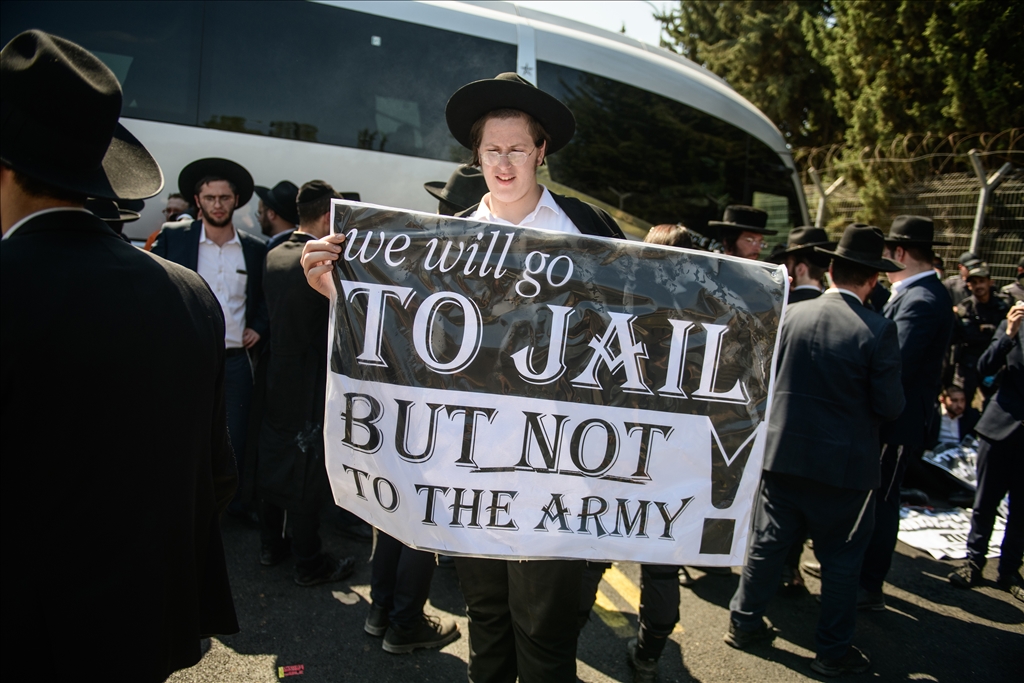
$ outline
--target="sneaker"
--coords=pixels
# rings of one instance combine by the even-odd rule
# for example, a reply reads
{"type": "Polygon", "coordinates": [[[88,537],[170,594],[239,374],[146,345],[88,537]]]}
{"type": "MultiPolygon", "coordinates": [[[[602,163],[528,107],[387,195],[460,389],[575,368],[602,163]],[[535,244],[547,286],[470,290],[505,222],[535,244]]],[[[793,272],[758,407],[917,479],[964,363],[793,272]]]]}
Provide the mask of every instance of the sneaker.
{"type": "Polygon", "coordinates": [[[290,554],[290,539],[286,538],[271,544],[261,544],[260,563],[263,566],[275,566],[285,560],[290,554]]]}
{"type": "Polygon", "coordinates": [[[389,624],[388,610],[375,604],[371,604],[367,617],[364,624],[364,631],[369,634],[375,637],[379,637],[384,636],[388,628],[389,624]]]}
{"type": "Polygon", "coordinates": [[[424,615],[415,626],[406,629],[393,623],[387,628],[382,647],[384,651],[394,654],[408,653],[419,648],[440,648],[459,638],[460,634],[458,627],[453,620],[424,615]]]}
{"type": "Polygon", "coordinates": [[[965,589],[969,589],[982,583],[982,569],[974,562],[968,561],[955,571],[948,575],[948,579],[951,584],[956,587],[965,589]]]}
{"type": "Polygon", "coordinates": [[[862,588],[858,588],[857,596],[856,609],[860,610],[881,611],[886,611],[886,604],[884,594],[880,591],[876,593],[868,591],[862,588]]]}
{"type": "Polygon", "coordinates": [[[857,674],[866,672],[870,667],[871,662],[866,654],[854,646],[850,646],[844,656],[836,659],[825,659],[817,657],[813,660],[810,666],[812,670],[824,676],[834,677],[849,673],[857,674]]]}
{"type": "Polygon", "coordinates": [[[801,565],[802,570],[809,575],[821,579],[821,567],[820,563],[816,562],[805,561],[801,565]]]}
{"type": "Polygon", "coordinates": [[[775,638],[776,634],[776,630],[768,623],[762,619],[759,629],[752,631],[748,631],[738,628],[735,623],[730,619],[729,629],[727,633],[724,637],[724,641],[729,645],[737,649],[743,650],[753,645],[765,642],[769,642],[775,638]]]}
{"type": "Polygon", "coordinates": [[[657,660],[640,659],[637,655],[638,647],[638,638],[633,638],[628,642],[627,647],[628,663],[634,672],[633,679],[633,683],[654,683],[658,677],[658,669],[657,660]]]}
{"type": "Polygon", "coordinates": [[[316,569],[309,571],[297,570],[294,580],[297,585],[307,587],[343,580],[352,575],[354,571],[355,563],[352,557],[337,559],[328,553],[321,553],[321,559],[316,569]]]}

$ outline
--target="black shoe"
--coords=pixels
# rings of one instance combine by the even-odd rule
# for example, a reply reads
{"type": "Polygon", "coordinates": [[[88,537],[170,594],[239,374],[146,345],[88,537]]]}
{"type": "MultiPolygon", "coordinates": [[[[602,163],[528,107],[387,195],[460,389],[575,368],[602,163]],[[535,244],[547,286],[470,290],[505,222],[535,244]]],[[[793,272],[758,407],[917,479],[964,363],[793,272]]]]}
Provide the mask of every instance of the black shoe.
{"type": "Polygon", "coordinates": [[[870,667],[871,662],[867,655],[854,646],[850,646],[844,656],[836,659],[825,659],[817,657],[813,660],[810,666],[813,671],[828,677],[834,677],[849,673],[857,674],[866,672],[870,667]]]}
{"type": "Polygon", "coordinates": [[[730,618],[729,630],[724,637],[724,641],[729,645],[737,649],[743,650],[749,647],[759,643],[772,641],[776,635],[776,630],[762,619],[762,621],[759,628],[753,631],[747,631],[738,628],[734,622],[730,618]]]}
{"type": "Polygon", "coordinates": [[[982,575],[982,569],[975,562],[969,561],[947,576],[949,581],[953,586],[960,588],[968,589],[981,584],[983,580],[982,575]]]}
{"type": "Polygon", "coordinates": [[[415,626],[408,628],[401,627],[396,624],[391,624],[387,629],[382,647],[384,651],[394,654],[408,653],[420,648],[440,648],[459,638],[460,634],[458,627],[453,620],[434,617],[424,615],[415,626]]]}
{"type": "Polygon", "coordinates": [[[389,624],[388,610],[375,604],[371,604],[367,617],[364,624],[364,631],[372,636],[379,637],[383,636],[387,631],[389,624]]]}
{"type": "Polygon", "coordinates": [[[316,569],[304,571],[297,569],[294,581],[299,586],[307,587],[344,580],[353,574],[355,565],[354,559],[349,557],[338,560],[328,553],[321,553],[320,560],[316,569]]]}
{"type": "Polygon", "coordinates": [[[801,564],[801,569],[809,575],[821,579],[821,565],[817,562],[806,561],[801,564]]]}
{"type": "Polygon", "coordinates": [[[856,605],[856,609],[860,610],[881,611],[886,611],[886,604],[884,595],[881,591],[876,593],[868,591],[862,588],[858,588],[856,605]]]}
{"type": "Polygon", "coordinates": [[[260,563],[264,566],[274,566],[285,560],[290,554],[290,539],[282,539],[272,544],[262,544],[260,555],[260,563]]]}
{"type": "Polygon", "coordinates": [[[632,638],[627,645],[627,649],[628,663],[634,672],[633,679],[633,683],[654,683],[658,677],[658,671],[657,660],[640,659],[637,655],[638,647],[638,638],[632,638]]]}
{"type": "Polygon", "coordinates": [[[689,573],[685,566],[680,566],[679,581],[680,586],[689,587],[693,585],[696,581],[689,573]]]}
{"type": "Polygon", "coordinates": [[[912,506],[928,506],[930,501],[928,495],[919,489],[906,489],[900,488],[900,503],[912,506]]]}
{"type": "Polygon", "coordinates": [[[1024,586],[1024,580],[1019,571],[1006,575],[1000,574],[997,579],[997,584],[1000,589],[1009,591],[1012,586],[1024,586]]]}

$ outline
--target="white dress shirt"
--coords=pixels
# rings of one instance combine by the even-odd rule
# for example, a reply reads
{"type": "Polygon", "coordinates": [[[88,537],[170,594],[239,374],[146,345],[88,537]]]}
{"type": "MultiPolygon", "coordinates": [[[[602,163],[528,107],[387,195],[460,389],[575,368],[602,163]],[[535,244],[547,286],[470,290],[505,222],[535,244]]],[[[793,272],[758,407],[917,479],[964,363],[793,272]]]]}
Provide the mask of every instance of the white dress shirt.
{"type": "MultiPolygon", "coordinates": [[[[520,222],[518,226],[556,231],[572,234],[581,234],[579,230],[561,208],[557,204],[546,187],[541,186],[543,190],[542,195],[535,209],[520,222]]],[[[471,217],[483,221],[506,225],[515,225],[509,221],[494,215],[489,207],[490,193],[488,193],[482,199],[477,209],[471,217]]]]}
{"type": "Polygon", "coordinates": [[[944,405],[940,407],[941,413],[941,417],[939,435],[939,443],[959,443],[961,440],[961,434],[960,423],[962,415],[955,418],[950,417],[947,413],[944,405]]]}
{"type": "Polygon", "coordinates": [[[225,345],[227,349],[242,348],[242,337],[245,327],[247,274],[242,245],[236,229],[231,240],[221,246],[207,237],[205,223],[203,223],[199,244],[197,272],[209,284],[222,308],[225,320],[225,345]]]}

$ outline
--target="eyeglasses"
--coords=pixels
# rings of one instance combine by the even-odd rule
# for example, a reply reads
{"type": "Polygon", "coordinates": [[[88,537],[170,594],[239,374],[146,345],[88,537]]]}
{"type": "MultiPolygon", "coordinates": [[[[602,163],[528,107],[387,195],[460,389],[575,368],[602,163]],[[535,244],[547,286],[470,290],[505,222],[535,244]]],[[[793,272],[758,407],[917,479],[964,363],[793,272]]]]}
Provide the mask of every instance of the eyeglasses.
{"type": "Polygon", "coordinates": [[[766,248],[767,244],[764,240],[760,238],[745,237],[741,239],[759,250],[762,250],[766,248]]]}
{"type": "Polygon", "coordinates": [[[512,151],[506,154],[500,154],[495,151],[489,151],[481,153],[480,156],[482,163],[489,166],[498,166],[502,157],[506,158],[509,164],[513,166],[517,166],[522,165],[537,149],[535,148],[532,152],[512,151]]]}
{"type": "Polygon", "coordinates": [[[203,203],[213,205],[219,204],[223,205],[227,205],[234,202],[235,195],[201,195],[200,199],[203,203]]]}

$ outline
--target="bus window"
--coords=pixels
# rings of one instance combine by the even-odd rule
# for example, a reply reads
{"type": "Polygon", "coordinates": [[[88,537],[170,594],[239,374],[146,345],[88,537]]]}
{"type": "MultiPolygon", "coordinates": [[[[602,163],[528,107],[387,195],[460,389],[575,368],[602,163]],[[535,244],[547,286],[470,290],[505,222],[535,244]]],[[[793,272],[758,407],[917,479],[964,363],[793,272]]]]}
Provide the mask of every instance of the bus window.
{"type": "Polygon", "coordinates": [[[707,230],[707,221],[720,219],[726,204],[750,204],[755,191],[775,193],[787,201],[785,218],[787,227],[801,220],[791,174],[772,150],[756,138],[717,118],[687,105],[635,87],[552,63],[538,62],[539,87],[567,103],[577,119],[577,132],[571,144],[550,159],[550,175],[556,182],[597,198],[651,224],[680,222],[702,233],[707,230]]]}
{"type": "Polygon", "coordinates": [[[195,126],[199,80],[199,65],[202,30],[202,2],[24,2],[4,1],[0,6],[0,41],[5,44],[21,31],[37,28],[71,40],[90,50],[106,63],[122,83],[123,94],[122,116],[195,126]]]}
{"type": "Polygon", "coordinates": [[[452,161],[465,159],[466,154],[448,132],[443,111],[448,98],[461,84],[515,70],[516,46],[316,3],[294,2],[265,2],[244,4],[211,2],[206,4],[199,118],[200,126],[452,161]]]}

